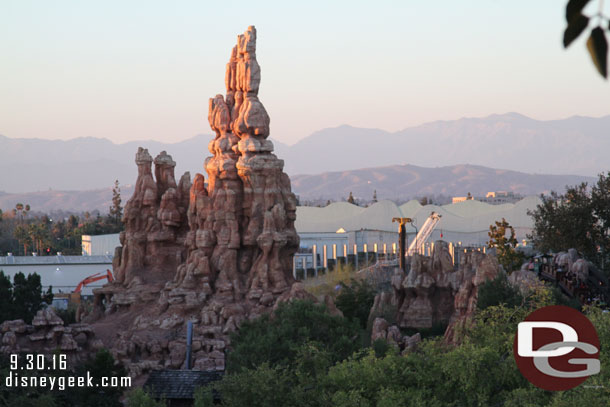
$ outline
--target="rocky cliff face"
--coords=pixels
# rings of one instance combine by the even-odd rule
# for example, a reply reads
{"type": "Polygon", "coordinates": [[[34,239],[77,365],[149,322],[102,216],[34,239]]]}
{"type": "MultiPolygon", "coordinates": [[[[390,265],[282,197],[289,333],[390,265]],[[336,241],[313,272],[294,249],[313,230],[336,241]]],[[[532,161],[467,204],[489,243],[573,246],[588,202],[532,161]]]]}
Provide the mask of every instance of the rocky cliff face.
{"type": "Polygon", "coordinates": [[[216,136],[207,146],[213,155],[205,160],[205,165],[208,175],[207,189],[202,174],[197,174],[190,196],[190,203],[188,215],[190,230],[187,235],[188,258],[185,264],[180,266],[175,279],[168,287],[170,296],[177,297],[185,289],[200,288],[224,302],[234,302],[246,299],[264,306],[271,304],[278,295],[289,289],[292,283],[292,256],[298,247],[299,241],[294,225],[296,217],[296,200],[291,191],[289,177],[282,171],[284,163],[273,154],[273,143],[267,139],[269,132],[269,117],[258,97],[260,78],[260,68],[256,59],[256,29],[251,27],[242,35],[238,36],[238,43],[233,49],[226,70],[226,97],[217,94],[209,103],[209,123],[216,136]]]}
{"type": "Polygon", "coordinates": [[[400,269],[396,270],[392,278],[392,293],[380,293],[376,298],[370,316],[371,320],[381,315],[387,315],[389,310],[395,310],[393,317],[397,326],[401,328],[428,329],[435,326],[448,325],[445,334],[446,341],[451,342],[459,341],[459,335],[455,335],[456,327],[466,324],[475,311],[478,291],[478,287],[486,281],[494,278],[502,270],[495,256],[476,252],[462,253],[459,267],[454,268],[447,243],[443,241],[435,241],[431,257],[416,255],[412,258],[410,271],[406,276],[400,269]]]}
{"type": "Polygon", "coordinates": [[[93,329],[89,325],[83,324],[73,324],[65,326],[63,320],[56,315],[51,307],[37,312],[30,325],[21,320],[6,321],[0,324],[0,353],[6,354],[27,353],[43,353],[50,355],[59,350],[66,355],[70,368],[86,359],[92,353],[103,347],[103,343],[94,337],[93,329]]]}
{"type": "Polygon", "coordinates": [[[120,234],[121,247],[116,248],[113,263],[115,282],[96,291],[96,306],[93,314],[89,319],[99,318],[103,312],[109,313],[138,302],[154,301],[167,280],[173,278],[177,267],[186,259],[185,241],[188,228],[186,221],[189,202],[190,174],[186,172],[177,184],[174,175],[174,168],[176,164],[164,150],[153,160],[147,149],[139,148],[135,158],[138,172],[134,193],[125,206],[123,220],[126,230],[120,234]],[[151,166],[154,161],[154,178],[151,166]]]}
{"type": "Polygon", "coordinates": [[[114,326],[115,332],[105,335],[105,341],[136,376],[147,369],[162,367],[179,368],[185,364],[185,327],[187,320],[195,323],[193,355],[194,367],[200,369],[224,369],[224,349],[229,343],[229,335],[244,320],[270,311],[277,302],[305,295],[303,287],[292,278],[292,257],[300,244],[294,225],[296,214],[296,199],[291,190],[289,177],[283,172],[284,163],[273,154],[273,144],[269,139],[269,117],[258,97],[260,70],[256,57],[256,29],[250,26],[243,35],[239,35],[226,69],[226,96],[218,95],[210,99],[208,119],[216,137],[207,146],[212,155],[205,160],[207,176],[196,174],[191,185],[188,173],[177,184],[174,178],[175,162],[164,152],[155,158],[154,179],[151,167],[153,161],[147,150],[141,148],[137,153],[138,177],[134,194],[125,207],[125,232],[121,235],[122,249],[118,249],[114,267],[116,282],[96,291],[96,313],[90,317],[98,331],[114,326]]]}

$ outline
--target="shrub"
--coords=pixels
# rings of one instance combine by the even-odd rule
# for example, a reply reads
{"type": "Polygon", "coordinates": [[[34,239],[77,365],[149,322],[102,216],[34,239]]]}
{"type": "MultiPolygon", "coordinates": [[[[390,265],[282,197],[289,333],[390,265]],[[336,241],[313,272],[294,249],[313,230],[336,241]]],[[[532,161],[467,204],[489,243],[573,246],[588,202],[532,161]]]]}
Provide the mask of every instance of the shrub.
{"type": "Polygon", "coordinates": [[[320,271],[317,277],[305,279],[303,283],[307,291],[316,296],[330,295],[334,297],[337,293],[336,288],[342,284],[348,282],[356,277],[354,270],[351,265],[347,265],[340,263],[331,271],[326,272],[320,271]]]}
{"type": "Polygon", "coordinates": [[[503,304],[509,307],[520,305],[523,301],[523,298],[518,289],[510,284],[505,273],[499,273],[495,279],[487,281],[480,286],[478,290],[477,308],[481,310],[491,306],[503,304]]]}
{"type": "Polygon", "coordinates": [[[237,372],[244,368],[251,369],[267,362],[271,368],[280,365],[290,365],[295,362],[298,350],[304,343],[311,343],[332,355],[333,361],[343,360],[362,346],[359,340],[359,328],[356,321],[328,314],[324,305],[317,305],[309,301],[295,301],[281,304],[272,316],[266,314],[252,321],[245,321],[237,332],[232,335],[231,343],[233,349],[228,355],[227,366],[228,372],[237,372]]]}
{"type": "Polygon", "coordinates": [[[127,397],[127,407],[165,407],[166,403],[162,401],[157,401],[149,394],[142,389],[138,388],[129,393],[127,397]]]}
{"type": "Polygon", "coordinates": [[[375,298],[375,291],[371,285],[365,280],[360,281],[356,280],[351,280],[350,286],[341,282],[341,290],[335,301],[337,308],[341,310],[344,316],[349,319],[357,319],[362,329],[366,328],[369,314],[375,298]]]}

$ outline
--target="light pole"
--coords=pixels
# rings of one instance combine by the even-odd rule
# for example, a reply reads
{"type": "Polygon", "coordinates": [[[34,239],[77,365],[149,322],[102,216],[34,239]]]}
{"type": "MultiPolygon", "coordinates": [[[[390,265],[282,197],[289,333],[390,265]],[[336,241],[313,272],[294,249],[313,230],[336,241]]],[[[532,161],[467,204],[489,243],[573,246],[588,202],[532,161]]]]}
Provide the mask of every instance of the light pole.
{"type": "Polygon", "coordinates": [[[396,217],[392,219],[392,222],[399,222],[399,250],[400,256],[399,265],[402,270],[406,273],[405,252],[406,241],[406,237],[405,224],[409,222],[413,222],[411,218],[400,218],[396,217]]]}

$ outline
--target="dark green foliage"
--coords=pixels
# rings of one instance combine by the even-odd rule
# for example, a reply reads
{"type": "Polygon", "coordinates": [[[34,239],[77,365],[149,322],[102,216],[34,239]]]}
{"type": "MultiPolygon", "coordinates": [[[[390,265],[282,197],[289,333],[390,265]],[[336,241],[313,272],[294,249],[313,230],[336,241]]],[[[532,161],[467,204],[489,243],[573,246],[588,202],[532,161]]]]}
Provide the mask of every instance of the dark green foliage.
{"type": "Polygon", "coordinates": [[[587,48],[594,64],[600,74],[605,78],[607,78],[607,61],[608,45],[605,36],[604,30],[600,25],[592,30],[589,38],[587,41],[587,48]]]}
{"type": "Polygon", "coordinates": [[[589,18],[581,14],[579,14],[574,20],[574,21],[567,26],[564,33],[564,37],[563,41],[564,47],[568,47],[572,42],[574,40],[587,28],[589,22],[589,18]]]}
{"type": "MultiPolygon", "coordinates": [[[[440,339],[423,341],[415,351],[402,356],[380,341],[374,342],[374,350],[356,352],[351,357],[334,364],[328,353],[311,344],[305,344],[297,350],[297,356],[292,364],[271,366],[266,362],[253,369],[245,369],[228,375],[204,391],[209,395],[212,386],[219,391],[224,407],[259,406],[393,406],[421,406],[439,407],[478,406],[529,407],[608,406],[610,401],[610,392],[604,390],[610,377],[610,355],[600,352],[601,372],[589,378],[585,386],[562,392],[547,392],[532,386],[518,371],[513,356],[513,342],[518,323],[534,310],[553,303],[550,290],[542,286],[531,292],[523,303],[516,307],[490,306],[476,313],[473,323],[466,330],[463,342],[456,346],[446,346],[440,339]]],[[[598,333],[602,349],[610,344],[610,318],[599,309],[593,308],[586,310],[598,333]]],[[[209,399],[207,404],[201,403],[196,407],[211,406],[209,399]]]]}
{"type": "Polygon", "coordinates": [[[115,180],[114,186],[112,190],[113,195],[112,198],[112,205],[109,209],[109,214],[108,216],[110,223],[113,223],[118,226],[122,224],[123,209],[121,206],[122,199],[120,193],[119,181],[115,180]]]}
{"type": "Polygon", "coordinates": [[[523,301],[523,298],[518,289],[510,284],[505,273],[499,273],[495,279],[486,281],[478,289],[477,309],[481,310],[493,306],[503,304],[508,307],[512,307],[520,305],[523,301]]]}
{"type": "Polygon", "coordinates": [[[65,326],[75,323],[76,323],[76,312],[78,307],[76,304],[70,303],[66,309],[56,309],[55,311],[56,315],[60,317],[63,321],[65,326]]]}
{"type": "Polygon", "coordinates": [[[349,286],[341,282],[341,290],[334,303],[340,311],[341,310],[344,316],[349,319],[355,319],[359,321],[361,328],[365,329],[371,308],[373,304],[376,293],[372,285],[365,280],[356,280],[352,279],[349,286]]]}
{"type": "Polygon", "coordinates": [[[13,312],[16,318],[23,319],[27,322],[31,322],[37,311],[43,308],[45,303],[48,304],[52,303],[53,296],[51,287],[48,288],[47,292],[43,294],[40,276],[36,273],[30,274],[26,278],[24,274],[20,272],[14,275],[13,288],[13,312]]]}
{"type": "Polygon", "coordinates": [[[555,305],[562,305],[574,308],[580,311],[583,308],[577,298],[570,298],[563,293],[559,287],[555,286],[551,290],[552,296],[552,300],[555,305]]]}
{"type": "Polygon", "coordinates": [[[7,252],[11,252],[17,255],[28,255],[35,252],[40,256],[51,255],[61,252],[65,255],[80,255],[82,251],[81,238],[82,234],[96,235],[121,232],[124,228],[121,219],[122,213],[119,190],[115,186],[116,194],[113,198],[112,214],[105,216],[91,216],[88,212],[81,216],[73,215],[68,215],[62,212],[51,215],[38,213],[34,214],[26,210],[16,211],[14,215],[9,217],[5,215],[0,223],[0,251],[3,255],[7,252]]]}
{"type": "Polygon", "coordinates": [[[561,195],[553,191],[549,196],[541,196],[542,202],[534,211],[528,212],[535,222],[532,235],[528,236],[533,242],[537,250],[544,252],[557,252],[574,248],[608,275],[610,271],[610,237],[609,233],[610,225],[610,173],[600,174],[597,183],[589,189],[586,183],[567,188],[565,193],[561,195]]]}
{"type": "Polygon", "coordinates": [[[13,319],[12,300],[13,295],[12,284],[9,277],[5,275],[1,269],[0,272],[0,322],[13,319]]]}
{"type": "Polygon", "coordinates": [[[10,279],[0,270],[0,322],[7,320],[23,319],[25,322],[30,323],[37,311],[41,309],[52,302],[53,296],[51,287],[43,294],[42,287],[40,277],[37,273],[30,274],[26,277],[22,272],[15,274],[13,284],[10,279]]]}
{"type": "Polygon", "coordinates": [[[272,316],[264,315],[253,321],[247,321],[242,324],[239,331],[232,336],[231,344],[233,349],[228,355],[227,368],[229,372],[238,372],[242,369],[250,369],[255,368],[265,362],[272,368],[281,365],[288,366],[295,363],[299,347],[307,343],[313,344],[321,350],[329,353],[333,361],[343,360],[360,347],[358,322],[338,316],[330,316],[323,305],[317,305],[307,301],[296,301],[281,304],[272,316]]]}
{"type": "Polygon", "coordinates": [[[141,388],[137,388],[130,392],[127,397],[127,407],[164,407],[167,405],[162,401],[158,401],[154,399],[151,395],[147,393],[141,388]]]}
{"type": "Polygon", "coordinates": [[[520,267],[523,261],[524,257],[522,253],[516,250],[517,242],[514,229],[503,217],[501,221],[496,221],[494,225],[490,225],[488,247],[497,249],[496,250],[498,260],[507,272],[510,272],[520,267]]]}
{"type": "MultiPolygon", "coordinates": [[[[124,405],[119,400],[124,389],[112,387],[68,387],[67,382],[63,382],[66,387],[62,390],[56,385],[54,389],[39,387],[5,387],[5,380],[0,380],[0,406],[61,407],[120,407],[124,405]]],[[[101,384],[100,377],[119,377],[126,376],[126,370],[121,366],[116,364],[110,353],[106,350],[101,350],[96,354],[95,358],[75,367],[68,365],[68,370],[28,371],[26,376],[50,376],[61,377],[78,376],[86,378],[88,371],[93,379],[93,384],[101,384]]],[[[4,355],[0,355],[0,377],[5,378],[9,372],[9,359],[4,355]]],[[[135,404],[134,406],[155,407],[163,404],[135,404]]],[[[19,371],[20,375],[25,372],[19,371]]]]}
{"type": "Polygon", "coordinates": [[[597,19],[598,25],[591,30],[587,43],[587,48],[594,64],[600,75],[607,79],[607,64],[608,46],[604,30],[609,28],[603,24],[608,22],[608,18],[604,15],[602,10],[603,0],[598,0],[600,6],[600,10],[597,15],[589,17],[583,14],[583,10],[590,0],[570,0],[566,6],[566,17],[567,25],[564,32],[563,40],[563,44],[566,48],[585,31],[588,25],[591,20],[597,19]]]}
{"type": "Polygon", "coordinates": [[[438,337],[439,336],[443,336],[448,326],[448,322],[444,322],[440,321],[441,322],[436,322],[429,328],[420,328],[416,329],[414,328],[410,328],[402,329],[401,331],[403,334],[411,336],[417,333],[419,333],[422,339],[438,337]]]}
{"type": "MultiPolygon", "coordinates": [[[[74,406],[101,407],[121,407],[120,397],[125,389],[113,387],[100,387],[93,388],[76,388],[72,389],[68,392],[62,392],[60,398],[64,400],[65,405],[74,406]]],[[[101,377],[121,377],[127,375],[126,371],[122,365],[116,364],[114,358],[108,350],[104,349],[98,351],[95,357],[76,367],[74,373],[76,376],[87,376],[87,371],[92,376],[94,383],[100,383],[101,377]]]]}
{"type": "Polygon", "coordinates": [[[372,347],[376,356],[379,357],[384,357],[388,352],[391,348],[391,347],[387,341],[383,339],[379,338],[373,342],[372,347]]]}

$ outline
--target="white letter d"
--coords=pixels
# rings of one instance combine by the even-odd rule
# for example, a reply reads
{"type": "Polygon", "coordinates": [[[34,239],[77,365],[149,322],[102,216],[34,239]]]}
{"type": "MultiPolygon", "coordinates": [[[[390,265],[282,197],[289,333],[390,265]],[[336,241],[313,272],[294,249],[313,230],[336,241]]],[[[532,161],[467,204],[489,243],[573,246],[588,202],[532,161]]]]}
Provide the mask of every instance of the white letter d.
{"type": "Polygon", "coordinates": [[[566,324],[558,322],[542,321],[529,321],[527,322],[522,322],[518,324],[518,354],[522,357],[555,357],[565,355],[571,352],[575,348],[571,346],[562,347],[549,351],[535,351],[532,349],[533,345],[533,328],[547,328],[554,329],[562,333],[563,342],[578,342],[578,334],[572,327],[566,324]]]}

